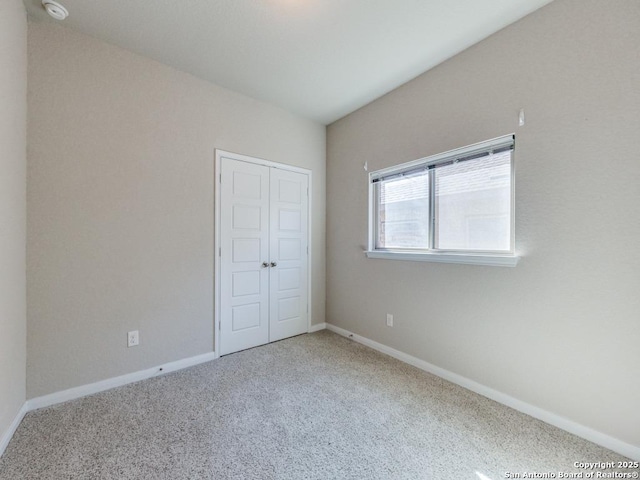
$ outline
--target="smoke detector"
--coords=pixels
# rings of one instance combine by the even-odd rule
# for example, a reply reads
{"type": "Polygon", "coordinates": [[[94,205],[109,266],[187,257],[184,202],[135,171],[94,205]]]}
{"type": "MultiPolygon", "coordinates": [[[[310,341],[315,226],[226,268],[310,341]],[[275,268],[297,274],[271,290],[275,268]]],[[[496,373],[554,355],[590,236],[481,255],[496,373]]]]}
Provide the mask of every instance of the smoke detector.
{"type": "Polygon", "coordinates": [[[57,2],[53,0],[42,0],[42,4],[45,9],[50,16],[57,20],[63,20],[67,18],[69,14],[67,10],[64,6],[57,2]]]}

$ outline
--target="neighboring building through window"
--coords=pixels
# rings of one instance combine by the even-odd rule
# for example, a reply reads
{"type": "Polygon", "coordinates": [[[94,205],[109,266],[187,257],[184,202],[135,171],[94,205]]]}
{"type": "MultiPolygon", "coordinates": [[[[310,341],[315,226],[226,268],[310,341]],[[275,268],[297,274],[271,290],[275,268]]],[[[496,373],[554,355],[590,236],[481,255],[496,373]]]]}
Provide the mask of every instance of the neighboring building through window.
{"type": "Polygon", "coordinates": [[[513,156],[515,141],[513,134],[470,146],[370,173],[370,235],[368,255],[373,257],[444,261],[461,261],[460,255],[475,255],[472,261],[459,263],[515,264],[515,262],[501,260],[493,261],[488,257],[514,257],[514,179],[513,156]],[[478,261],[478,255],[489,258],[488,262],[478,261]]]}

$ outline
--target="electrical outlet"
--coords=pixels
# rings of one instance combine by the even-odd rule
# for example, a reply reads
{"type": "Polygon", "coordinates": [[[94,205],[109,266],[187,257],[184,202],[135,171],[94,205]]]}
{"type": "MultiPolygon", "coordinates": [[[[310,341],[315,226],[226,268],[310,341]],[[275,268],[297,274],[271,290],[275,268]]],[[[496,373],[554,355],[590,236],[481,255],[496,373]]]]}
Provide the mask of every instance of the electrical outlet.
{"type": "Polygon", "coordinates": [[[387,313],[386,316],[386,325],[389,327],[393,327],[393,315],[387,313]]]}
{"type": "Polygon", "coordinates": [[[128,347],[131,347],[139,345],[139,331],[137,330],[135,331],[129,331],[127,335],[128,347]]]}

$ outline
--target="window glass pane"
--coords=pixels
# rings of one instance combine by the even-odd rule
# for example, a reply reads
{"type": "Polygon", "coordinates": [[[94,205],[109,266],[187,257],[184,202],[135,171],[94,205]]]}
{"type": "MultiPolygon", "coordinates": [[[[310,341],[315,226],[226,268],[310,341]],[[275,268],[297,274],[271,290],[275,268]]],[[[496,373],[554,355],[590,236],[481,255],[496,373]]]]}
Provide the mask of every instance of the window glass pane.
{"type": "Polygon", "coordinates": [[[446,250],[507,251],[511,251],[511,151],[507,151],[442,167],[435,168],[435,210],[436,222],[435,243],[436,248],[446,250]]]}
{"type": "Polygon", "coordinates": [[[425,172],[416,175],[397,178],[379,182],[377,186],[377,216],[378,220],[376,248],[428,248],[429,244],[429,175],[425,172]]]}

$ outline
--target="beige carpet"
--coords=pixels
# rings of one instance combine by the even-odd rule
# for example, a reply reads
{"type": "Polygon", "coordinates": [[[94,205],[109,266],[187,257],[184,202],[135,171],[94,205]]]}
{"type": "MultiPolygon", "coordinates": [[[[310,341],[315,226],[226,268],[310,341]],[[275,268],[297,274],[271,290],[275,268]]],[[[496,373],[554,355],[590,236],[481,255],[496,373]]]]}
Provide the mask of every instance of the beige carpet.
{"type": "Polygon", "coordinates": [[[503,479],[507,472],[580,472],[573,462],[601,462],[624,460],[618,455],[478,395],[324,330],[235,354],[196,367],[27,414],[0,462],[0,479],[419,479],[503,479]]]}

